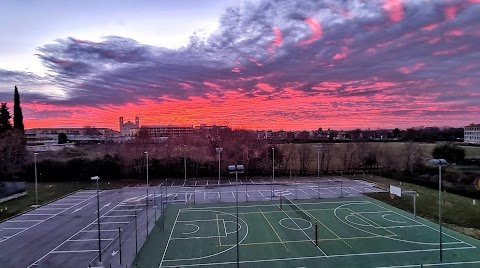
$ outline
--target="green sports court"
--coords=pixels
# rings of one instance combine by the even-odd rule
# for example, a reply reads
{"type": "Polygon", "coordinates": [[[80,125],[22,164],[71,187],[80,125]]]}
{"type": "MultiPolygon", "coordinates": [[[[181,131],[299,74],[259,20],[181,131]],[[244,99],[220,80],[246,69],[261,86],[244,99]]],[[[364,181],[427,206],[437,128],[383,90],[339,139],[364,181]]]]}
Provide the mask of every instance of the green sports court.
{"type": "Polygon", "coordinates": [[[236,203],[209,204],[199,205],[169,205],[160,221],[156,225],[134,262],[135,267],[237,267],[237,228],[238,230],[238,265],[244,267],[480,267],[480,242],[474,239],[445,228],[442,231],[442,263],[440,259],[438,225],[368,197],[349,198],[302,200],[290,200],[286,198],[270,202],[261,202],[241,203],[238,207],[238,219],[236,203]]]}

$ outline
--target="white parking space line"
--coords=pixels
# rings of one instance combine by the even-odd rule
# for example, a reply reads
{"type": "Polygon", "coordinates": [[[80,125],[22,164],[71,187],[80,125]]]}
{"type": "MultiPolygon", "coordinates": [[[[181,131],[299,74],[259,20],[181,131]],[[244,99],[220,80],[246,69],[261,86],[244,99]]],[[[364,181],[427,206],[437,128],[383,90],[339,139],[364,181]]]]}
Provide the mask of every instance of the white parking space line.
{"type": "Polygon", "coordinates": [[[135,211],[141,211],[144,209],[121,209],[119,210],[111,210],[114,211],[124,212],[135,211]]]}
{"type": "MultiPolygon", "coordinates": [[[[101,232],[118,232],[118,228],[117,230],[104,229],[101,229],[101,232]]],[[[83,233],[83,232],[87,233],[98,232],[98,230],[82,230],[84,231],[80,231],[79,233],[83,233]]]]}
{"type": "MultiPolygon", "coordinates": [[[[82,239],[66,240],[69,242],[83,242],[94,241],[98,241],[98,238],[94,239],[82,239]]],[[[110,241],[115,239],[112,238],[103,238],[99,240],[106,241],[110,241]]]]}
{"type": "Polygon", "coordinates": [[[105,215],[101,217],[108,218],[114,218],[129,217],[135,217],[135,215],[117,215],[109,216],[105,215]]]}
{"type": "Polygon", "coordinates": [[[233,192],[231,192],[231,193],[233,197],[234,199],[235,197],[235,196],[233,192]]]}
{"type": "Polygon", "coordinates": [[[19,230],[28,229],[26,228],[22,228],[10,227],[6,227],[1,229],[8,230],[19,230]]]}
{"type": "Polygon", "coordinates": [[[44,214],[30,213],[26,213],[28,214],[24,214],[22,215],[31,216],[51,216],[56,214],[44,214]]]}
{"type": "MultiPolygon", "coordinates": [[[[309,196],[311,195],[309,194],[302,189],[297,189],[300,191],[304,193],[309,196]]],[[[312,190],[316,191],[317,190],[311,189],[312,190]]]]}
{"type": "MultiPolygon", "coordinates": [[[[96,250],[78,250],[62,251],[54,251],[50,252],[51,254],[66,253],[79,253],[94,252],[98,252],[98,249],[94,249],[96,250]]],[[[37,265],[36,263],[35,265],[37,265]]]]}
{"type": "Polygon", "coordinates": [[[332,191],[327,188],[320,188],[326,190],[332,193],[337,194],[336,192],[332,191]]]}
{"type": "Polygon", "coordinates": [[[44,220],[10,220],[8,222],[12,223],[16,223],[19,222],[17,223],[24,222],[40,222],[44,220]]]}
{"type": "MultiPolygon", "coordinates": [[[[92,252],[98,252],[98,249],[94,250],[81,250],[61,251],[57,251],[57,250],[71,239],[87,229],[87,228],[93,224],[96,224],[97,219],[93,221],[93,222],[87,225],[82,229],[74,234],[66,240],[60,244],[52,250],[37,260],[27,267],[28,268],[32,267],[33,266],[38,266],[38,263],[41,261],[50,254],[57,253],[73,253],[92,252]]],[[[118,206],[114,206],[109,210],[102,215],[101,217],[102,217],[111,211],[112,211],[118,206]]],[[[115,230],[116,233],[119,230],[115,230]]],[[[106,230],[101,230],[104,231],[106,230]]]]}
{"type": "Polygon", "coordinates": [[[183,182],[183,187],[185,187],[186,181],[183,182]]]}
{"type": "Polygon", "coordinates": [[[253,185],[254,183],[252,179],[251,178],[250,180],[252,183],[253,185]]]}
{"type": "Polygon", "coordinates": [[[265,196],[260,192],[262,191],[258,191],[261,196],[265,198],[265,196]]]}

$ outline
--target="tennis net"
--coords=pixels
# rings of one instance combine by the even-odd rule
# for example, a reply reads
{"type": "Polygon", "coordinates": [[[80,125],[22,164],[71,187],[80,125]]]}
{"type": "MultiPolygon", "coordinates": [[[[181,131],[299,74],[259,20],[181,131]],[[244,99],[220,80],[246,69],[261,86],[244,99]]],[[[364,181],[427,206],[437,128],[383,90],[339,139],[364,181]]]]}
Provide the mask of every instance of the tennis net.
{"type": "Polygon", "coordinates": [[[304,233],[314,245],[318,246],[317,235],[317,225],[315,217],[311,216],[308,212],[304,210],[294,203],[291,200],[284,196],[280,196],[280,207],[283,212],[292,222],[298,229],[304,233]],[[294,217],[292,218],[289,214],[290,211],[294,212],[297,216],[306,221],[311,225],[306,228],[304,226],[300,227],[294,217]]]}

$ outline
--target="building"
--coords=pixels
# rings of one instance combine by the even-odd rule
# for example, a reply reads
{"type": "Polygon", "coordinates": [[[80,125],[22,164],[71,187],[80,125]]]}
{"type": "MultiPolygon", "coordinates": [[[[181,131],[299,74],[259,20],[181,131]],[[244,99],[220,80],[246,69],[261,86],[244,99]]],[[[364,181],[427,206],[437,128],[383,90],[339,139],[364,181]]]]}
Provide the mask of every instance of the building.
{"type": "Polygon", "coordinates": [[[480,144],[480,124],[471,124],[471,125],[464,127],[464,142],[470,144],[480,144]]]}
{"type": "Polygon", "coordinates": [[[141,129],[143,129],[147,130],[151,138],[158,138],[176,136],[183,134],[192,133],[194,132],[194,127],[192,126],[160,126],[162,125],[154,126],[150,126],[146,125],[148,126],[142,126],[141,129]]]}
{"type": "Polygon", "coordinates": [[[135,117],[135,123],[128,121],[125,123],[124,124],[124,119],[123,117],[119,117],[120,134],[124,137],[132,136],[132,130],[135,129],[139,129],[139,117],[135,117]]]}
{"type": "Polygon", "coordinates": [[[120,133],[111,129],[105,128],[83,127],[85,128],[34,128],[25,130],[25,136],[27,144],[32,150],[39,151],[58,150],[64,148],[69,148],[76,144],[93,144],[116,141],[120,133]],[[59,139],[61,134],[64,134],[66,138],[66,145],[59,144],[59,139]]]}

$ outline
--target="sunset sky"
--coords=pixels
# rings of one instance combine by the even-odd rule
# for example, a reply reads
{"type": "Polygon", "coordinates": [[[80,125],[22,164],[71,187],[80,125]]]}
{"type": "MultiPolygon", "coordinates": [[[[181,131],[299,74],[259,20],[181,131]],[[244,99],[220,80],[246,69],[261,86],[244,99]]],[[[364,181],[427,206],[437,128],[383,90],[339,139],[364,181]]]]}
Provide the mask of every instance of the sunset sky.
{"type": "Polygon", "coordinates": [[[13,112],[13,88],[19,86],[26,128],[41,127],[82,127],[86,125],[118,129],[118,117],[122,116],[128,121],[139,115],[141,125],[183,125],[214,124],[246,129],[298,130],[324,128],[340,129],[433,126],[461,126],[480,122],[480,0],[265,0],[249,1],[227,0],[169,0],[93,1],[5,0],[0,2],[0,43],[0,102],[7,102],[13,112]]]}

